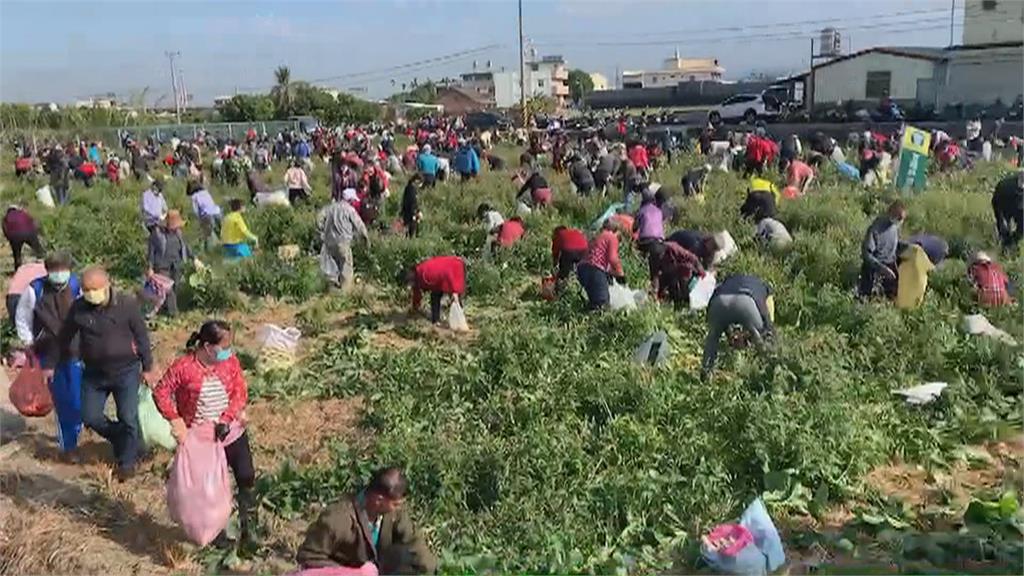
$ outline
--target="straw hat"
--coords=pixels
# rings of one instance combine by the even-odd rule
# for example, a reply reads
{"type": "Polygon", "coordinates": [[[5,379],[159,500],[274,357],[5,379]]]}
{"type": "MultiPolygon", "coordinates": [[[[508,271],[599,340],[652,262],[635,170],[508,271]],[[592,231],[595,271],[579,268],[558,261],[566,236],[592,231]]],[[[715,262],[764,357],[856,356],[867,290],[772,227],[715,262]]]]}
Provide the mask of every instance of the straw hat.
{"type": "Polygon", "coordinates": [[[977,251],[973,256],[972,261],[975,263],[984,263],[991,262],[991,258],[986,252],[982,251],[977,251]]]}

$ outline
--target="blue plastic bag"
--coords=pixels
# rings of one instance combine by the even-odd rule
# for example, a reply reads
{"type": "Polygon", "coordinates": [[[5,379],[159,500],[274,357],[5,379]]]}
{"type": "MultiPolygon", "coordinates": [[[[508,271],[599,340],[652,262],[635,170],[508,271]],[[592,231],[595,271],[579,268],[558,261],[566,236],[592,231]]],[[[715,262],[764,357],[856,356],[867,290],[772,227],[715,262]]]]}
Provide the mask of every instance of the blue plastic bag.
{"type": "Polygon", "coordinates": [[[741,516],[739,524],[748,529],[755,540],[734,556],[729,556],[702,545],[702,556],[715,570],[724,573],[747,576],[760,576],[776,570],[785,562],[785,556],[780,537],[762,502],[759,497],[751,503],[741,516]]]}
{"type": "Polygon", "coordinates": [[[79,361],[63,362],[56,366],[50,384],[50,390],[54,405],[54,412],[57,423],[57,439],[60,449],[65,452],[73,450],[77,447],[79,436],[82,428],[81,409],[81,385],[83,364],[79,361]]]}
{"type": "Polygon", "coordinates": [[[841,162],[837,164],[837,168],[840,174],[851,180],[860,182],[861,178],[860,170],[855,166],[847,162],[841,162]]]}

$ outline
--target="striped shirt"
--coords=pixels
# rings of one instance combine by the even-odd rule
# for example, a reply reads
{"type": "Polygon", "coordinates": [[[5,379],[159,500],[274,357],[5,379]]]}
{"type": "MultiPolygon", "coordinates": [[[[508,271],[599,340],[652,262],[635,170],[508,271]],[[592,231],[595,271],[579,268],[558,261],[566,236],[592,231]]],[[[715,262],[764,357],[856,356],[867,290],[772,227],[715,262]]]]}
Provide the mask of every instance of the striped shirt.
{"type": "Polygon", "coordinates": [[[203,382],[198,401],[195,422],[209,421],[217,421],[229,405],[229,399],[225,388],[221,380],[214,374],[211,373],[204,376],[203,382]]]}

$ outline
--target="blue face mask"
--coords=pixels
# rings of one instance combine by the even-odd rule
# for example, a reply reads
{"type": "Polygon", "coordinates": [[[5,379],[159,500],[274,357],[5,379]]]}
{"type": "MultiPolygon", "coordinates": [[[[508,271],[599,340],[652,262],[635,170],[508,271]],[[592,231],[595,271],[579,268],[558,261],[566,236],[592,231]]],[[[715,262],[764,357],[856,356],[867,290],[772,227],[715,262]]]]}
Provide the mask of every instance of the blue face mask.
{"type": "Polygon", "coordinates": [[[230,359],[233,353],[232,348],[225,348],[217,351],[215,355],[215,360],[218,362],[222,362],[226,361],[230,359]]]}
{"type": "Polygon", "coordinates": [[[61,286],[67,284],[70,278],[70,271],[65,270],[63,271],[58,271],[49,273],[47,277],[50,283],[61,286]]]}

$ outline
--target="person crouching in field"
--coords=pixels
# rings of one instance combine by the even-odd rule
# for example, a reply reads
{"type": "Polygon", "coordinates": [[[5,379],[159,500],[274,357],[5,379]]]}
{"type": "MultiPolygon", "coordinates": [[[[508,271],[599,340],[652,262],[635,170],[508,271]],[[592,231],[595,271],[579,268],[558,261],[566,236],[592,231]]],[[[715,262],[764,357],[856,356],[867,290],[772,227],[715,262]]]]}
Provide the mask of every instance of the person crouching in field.
{"type": "Polygon", "coordinates": [[[968,269],[968,276],[974,289],[978,303],[985,307],[995,307],[1013,304],[1013,299],[1010,294],[1011,287],[1009,279],[1002,267],[997,263],[991,260],[987,253],[979,251],[973,256],[971,264],[968,269]]]}
{"type": "Polygon", "coordinates": [[[441,321],[441,307],[443,295],[449,295],[452,301],[461,303],[460,298],[464,296],[466,291],[465,262],[458,256],[436,256],[421,262],[403,274],[399,280],[412,287],[411,313],[418,313],[421,304],[423,292],[430,292],[430,318],[432,323],[437,324],[441,321]]]}
{"type": "MultiPolygon", "coordinates": [[[[232,472],[238,491],[237,499],[241,541],[245,544],[251,543],[256,511],[254,490],[255,470],[245,423],[244,411],[248,400],[247,385],[239,360],[232,350],[232,333],[229,325],[221,321],[209,320],[191,335],[186,346],[188,352],[174,361],[153,389],[153,399],[161,415],[170,422],[172,434],[180,445],[192,427],[207,422],[213,423],[216,439],[223,444],[226,461],[232,472]]],[[[231,544],[224,531],[214,541],[214,546],[225,547],[231,544]]]]}
{"type": "Polygon", "coordinates": [[[897,253],[899,242],[899,229],[907,214],[906,208],[901,201],[895,201],[889,207],[887,213],[876,218],[867,230],[862,245],[862,263],[859,286],[859,296],[863,299],[869,298],[874,292],[876,283],[880,283],[883,293],[890,299],[895,297],[897,288],[897,253]]]}
{"type": "Polygon", "coordinates": [[[705,271],[698,257],[678,244],[671,242],[660,243],[660,248],[650,253],[651,291],[659,300],[670,300],[677,309],[682,307],[688,300],[690,281],[695,276],[703,277],[705,271]]]}
{"type": "Polygon", "coordinates": [[[305,569],[340,567],[358,569],[372,563],[369,573],[392,574],[433,574],[437,568],[437,560],[428,548],[422,533],[416,529],[408,513],[402,509],[408,492],[407,481],[402,471],[396,468],[385,468],[374,473],[368,485],[361,491],[348,495],[326,508],[310,527],[296,555],[297,562],[305,569]]]}
{"type": "Polygon", "coordinates": [[[556,282],[555,287],[556,293],[561,293],[564,289],[565,282],[576,270],[579,263],[586,257],[588,249],[588,243],[585,235],[580,230],[559,225],[555,228],[552,235],[552,259],[555,270],[556,282]]]}
{"type": "Polygon", "coordinates": [[[244,206],[241,199],[232,199],[229,203],[229,213],[224,217],[221,232],[221,242],[226,256],[231,260],[236,260],[251,257],[253,253],[249,243],[258,248],[258,239],[249,229],[243,217],[244,206]]]}
{"type": "Polygon", "coordinates": [[[588,310],[592,311],[601,309],[607,306],[610,301],[609,287],[611,276],[620,279],[624,277],[624,273],[619,253],[618,223],[610,218],[603,222],[601,232],[591,241],[586,257],[577,267],[577,274],[578,280],[586,293],[588,301],[588,310]]]}
{"type": "Polygon", "coordinates": [[[742,343],[747,338],[752,338],[759,347],[764,348],[766,341],[773,335],[773,306],[770,287],[760,278],[747,275],[735,275],[722,282],[714,291],[707,310],[708,333],[705,339],[702,366],[702,378],[707,379],[713,371],[716,362],[721,335],[733,326],[740,326],[744,331],[729,338],[733,343],[742,343]]]}

